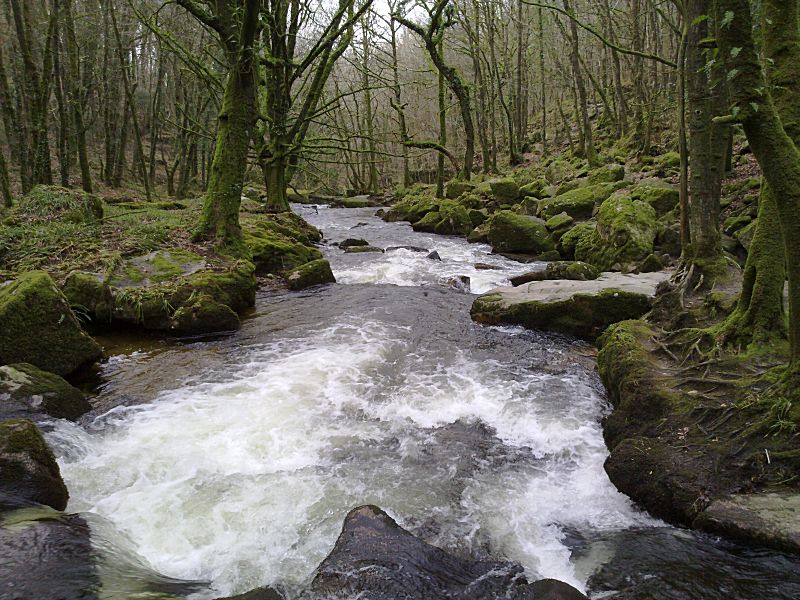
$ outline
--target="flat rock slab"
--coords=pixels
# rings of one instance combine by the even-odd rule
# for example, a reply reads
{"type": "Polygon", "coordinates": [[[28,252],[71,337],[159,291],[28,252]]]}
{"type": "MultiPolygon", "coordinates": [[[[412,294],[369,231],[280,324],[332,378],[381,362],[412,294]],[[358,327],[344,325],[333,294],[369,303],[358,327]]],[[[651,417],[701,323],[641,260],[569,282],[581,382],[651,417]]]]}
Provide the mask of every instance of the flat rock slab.
{"type": "Polygon", "coordinates": [[[695,526],[710,532],[758,543],[779,549],[794,552],[800,552],[800,494],[784,493],[761,493],[746,495],[735,495],[727,499],[714,501],[700,514],[695,522],[695,526]]]}
{"type": "Polygon", "coordinates": [[[496,325],[500,324],[521,325],[529,328],[559,332],[593,341],[608,325],[623,320],[639,318],[650,310],[658,284],[670,278],[671,272],[661,272],[636,274],[604,273],[594,280],[550,280],[533,282],[515,287],[500,287],[478,297],[473,304],[471,314],[474,320],[483,324],[496,325]]]}

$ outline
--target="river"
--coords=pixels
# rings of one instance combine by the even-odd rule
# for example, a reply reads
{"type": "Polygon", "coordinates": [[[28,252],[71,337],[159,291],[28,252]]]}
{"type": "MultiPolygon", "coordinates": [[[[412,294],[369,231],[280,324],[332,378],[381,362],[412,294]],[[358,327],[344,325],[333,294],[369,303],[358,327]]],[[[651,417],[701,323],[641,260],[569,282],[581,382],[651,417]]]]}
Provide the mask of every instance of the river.
{"type": "Polygon", "coordinates": [[[639,510],[609,482],[602,467],[607,454],[599,421],[609,410],[590,346],[564,337],[512,328],[488,328],[471,323],[469,311],[473,296],[447,282],[455,276],[469,276],[473,294],[485,291],[532,267],[492,255],[488,246],[413,232],[407,224],[387,224],[372,216],[373,210],[299,207],[294,208],[323,231],[329,242],[360,236],[379,247],[411,245],[439,252],[441,262],[404,248],[380,254],[346,254],[331,244],[324,248],[339,283],[301,292],[261,291],[254,311],[235,335],[198,341],[105,340],[113,355],[103,365],[95,410],[77,424],[60,421],[48,434],[72,497],[67,511],[82,513],[92,526],[93,542],[100,555],[105,598],[137,598],[152,585],[173,583],[193,598],[216,598],[270,583],[295,598],[332,547],[347,511],[360,504],[378,504],[408,529],[432,543],[458,553],[519,561],[531,579],[550,577],[566,581],[600,599],[632,585],[641,590],[624,598],[687,599],[800,598],[800,559],[771,551],[745,548],[712,537],[670,527],[639,510]]]}

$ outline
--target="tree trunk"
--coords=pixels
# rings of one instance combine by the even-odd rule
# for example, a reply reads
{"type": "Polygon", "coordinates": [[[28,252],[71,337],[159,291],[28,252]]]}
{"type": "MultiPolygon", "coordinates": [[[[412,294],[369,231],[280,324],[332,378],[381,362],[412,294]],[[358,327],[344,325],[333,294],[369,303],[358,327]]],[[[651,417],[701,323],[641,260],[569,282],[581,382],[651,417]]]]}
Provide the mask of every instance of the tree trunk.
{"type": "MultiPolygon", "coordinates": [[[[794,379],[800,372],[800,153],[783,126],[759,60],[754,41],[749,2],[745,0],[718,0],[718,15],[732,14],[733,18],[719,28],[720,55],[725,57],[731,89],[732,111],[726,121],[741,123],[766,180],[775,198],[783,239],[789,286],[789,336],[791,351],[788,372],[794,379]]],[[[765,32],[764,44],[767,54],[782,59],[796,49],[799,41],[797,3],[774,0],[765,0],[765,13],[774,25],[765,32]]],[[[797,61],[777,62],[771,80],[776,83],[796,85],[798,81],[797,61]]],[[[778,107],[788,99],[778,94],[778,107]]]]}
{"type": "MultiPolygon", "coordinates": [[[[585,84],[580,64],[579,42],[577,25],[574,19],[569,19],[570,25],[570,34],[571,50],[570,57],[577,90],[584,147],[584,155],[591,167],[597,164],[597,157],[593,141],[592,131],[588,111],[588,102],[585,84]]],[[[564,10],[571,13],[570,4],[568,0],[563,0],[564,10]]]]}

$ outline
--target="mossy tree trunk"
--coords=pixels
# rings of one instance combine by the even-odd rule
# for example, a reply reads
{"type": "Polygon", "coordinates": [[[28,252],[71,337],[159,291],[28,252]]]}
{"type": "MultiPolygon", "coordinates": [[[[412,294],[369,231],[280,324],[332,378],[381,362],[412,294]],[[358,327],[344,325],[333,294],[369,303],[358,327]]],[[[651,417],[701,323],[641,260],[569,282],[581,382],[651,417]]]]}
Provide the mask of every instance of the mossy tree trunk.
{"type": "Polygon", "coordinates": [[[12,197],[10,188],[8,170],[4,152],[0,148],[0,200],[2,203],[0,206],[8,207],[12,207],[12,197]]]}
{"type": "MultiPolygon", "coordinates": [[[[790,124],[785,129],[778,111],[796,103],[797,93],[783,95],[780,86],[793,91],[799,79],[800,63],[796,58],[797,46],[800,41],[798,34],[798,9],[796,1],[764,0],[765,21],[769,26],[764,32],[764,46],[767,56],[771,58],[770,81],[777,86],[774,90],[768,87],[755,45],[750,8],[748,0],[717,0],[717,14],[723,16],[719,29],[720,55],[725,58],[731,89],[732,111],[723,121],[741,123],[775,201],[776,210],[782,234],[789,286],[789,336],[791,350],[789,372],[794,379],[800,372],[800,153],[787,132],[794,129],[790,124]]],[[[790,113],[786,113],[786,124],[793,122],[790,113]]],[[[779,297],[771,300],[774,309],[779,297]]]]}
{"type": "Polygon", "coordinates": [[[719,225],[721,181],[723,177],[724,153],[726,146],[724,127],[713,122],[715,114],[714,89],[722,86],[717,82],[719,74],[706,68],[711,19],[706,18],[712,9],[709,0],[688,0],[686,19],[689,23],[686,52],[686,82],[688,118],[688,148],[690,159],[689,193],[687,210],[688,242],[683,248],[683,262],[694,266],[694,281],[688,281],[688,285],[694,286],[698,277],[704,276],[702,288],[707,289],[712,286],[717,275],[726,268],[721,246],[719,225]]]}
{"type": "MultiPolygon", "coordinates": [[[[447,135],[446,112],[447,108],[446,101],[446,88],[444,75],[439,71],[438,80],[438,94],[439,144],[442,148],[446,148],[447,140],[447,135]]],[[[437,155],[436,180],[436,198],[444,198],[445,174],[445,156],[440,151],[437,155]]],[[[443,39],[440,42],[439,52],[444,56],[443,39]]]]}
{"type": "Polygon", "coordinates": [[[196,238],[212,240],[218,248],[234,254],[244,253],[239,217],[239,209],[249,147],[256,120],[256,70],[254,45],[259,28],[259,10],[262,3],[258,0],[220,0],[215,3],[213,15],[193,0],[178,0],[178,4],[182,6],[197,19],[216,32],[224,49],[229,69],[218,119],[215,151],[212,159],[210,176],[200,220],[196,233],[196,238]]]}

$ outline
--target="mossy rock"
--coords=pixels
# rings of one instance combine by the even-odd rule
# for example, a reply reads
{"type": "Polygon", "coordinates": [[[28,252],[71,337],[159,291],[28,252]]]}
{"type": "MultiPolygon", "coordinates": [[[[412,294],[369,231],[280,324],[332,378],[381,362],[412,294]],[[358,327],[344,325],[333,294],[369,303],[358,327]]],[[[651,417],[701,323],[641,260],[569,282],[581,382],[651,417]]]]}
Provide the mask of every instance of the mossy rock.
{"type": "Polygon", "coordinates": [[[576,225],[563,234],[561,236],[558,243],[561,255],[565,258],[570,259],[574,258],[575,248],[582,238],[587,237],[592,235],[597,225],[593,222],[583,222],[576,225]]]}
{"type": "Polygon", "coordinates": [[[317,248],[275,232],[263,231],[245,231],[244,236],[244,241],[251,253],[253,262],[256,268],[256,273],[261,275],[281,273],[308,262],[322,258],[322,254],[317,248]]]}
{"type": "Polygon", "coordinates": [[[631,190],[630,195],[633,199],[644,201],[654,208],[658,217],[660,218],[676,208],[679,202],[679,191],[675,186],[659,180],[651,179],[640,183],[631,190]]]}
{"type": "Polygon", "coordinates": [[[588,176],[588,180],[589,184],[606,183],[611,183],[621,181],[625,178],[625,167],[621,164],[608,164],[591,171],[588,176]]]}
{"type": "Polygon", "coordinates": [[[555,280],[575,280],[584,281],[597,279],[600,274],[599,270],[594,266],[578,261],[563,261],[558,260],[548,263],[544,270],[534,271],[510,278],[513,287],[536,281],[555,280]]]}
{"type": "Polygon", "coordinates": [[[543,179],[538,179],[530,183],[524,185],[519,188],[519,193],[521,198],[529,197],[540,198],[543,190],[547,186],[547,182],[543,179]]]}
{"type": "Polygon", "coordinates": [[[69,189],[57,186],[37,185],[32,190],[22,197],[12,210],[10,218],[14,221],[24,221],[28,223],[43,223],[56,221],[74,223],[97,223],[103,216],[102,203],[98,197],[77,189],[69,189]]]}
{"type": "Polygon", "coordinates": [[[441,235],[453,235],[464,236],[468,235],[473,228],[473,224],[468,211],[462,204],[449,200],[443,200],[440,205],[438,214],[440,218],[439,222],[434,226],[434,233],[441,235]]]}
{"type": "Polygon", "coordinates": [[[724,220],[722,228],[724,233],[731,236],[754,220],[750,215],[734,215],[724,220]]]}
{"type": "Polygon", "coordinates": [[[107,323],[111,321],[113,309],[113,297],[109,286],[103,274],[78,271],[73,271],[67,277],[62,287],[62,291],[74,310],[88,315],[92,322],[96,324],[107,323]]]}
{"type": "Polygon", "coordinates": [[[56,374],[44,371],[28,363],[17,363],[0,367],[0,418],[21,417],[34,418],[43,412],[52,417],[74,420],[90,410],[91,406],[83,393],[56,374]]]}
{"type": "Polygon", "coordinates": [[[655,254],[649,254],[640,264],[638,270],[643,273],[657,272],[663,269],[664,265],[662,259],[655,254]]]}
{"type": "Polygon", "coordinates": [[[662,252],[674,257],[680,256],[682,249],[681,242],[680,225],[675,219],[671,213],[669,213],[660,219],[657,224],[657,231],[655,243],[655,248],[662,252]]]}
{"type": "Polygon", "coordinates": [[[376,202],[372,199],[368,197],[367,198],[357,197],[352,197],[348,198],[343,198],[335,204],[343,208],[366,208],[370,207],[377,206],[376,202]]]}
{"type": "Polygon", "coordinates": [[[458,197],[456,201],[462,206],[467,209],[481,209],[485,205],[485,201],[483,197],[477,194],[471,192],[467,192],[458,197]]]}
{"type": "Polygon", "coordinates": [[[172,298],[173,306],[180,306],[196,293],[203,293],[211,297],[217,302],[227,306],[237,314],[255,305],[255,298],[257,285],[253,264],[247,261],[239,261],[231,265],[226,265],[213,269],[204,270],[183,278],[178,282],[177,289],[172,298]]]}
{"type": "Polygon", "coordinates": [[[575,246],[575,259],[590,263],[604,271],[623,268],[628,265],[644,260],[653,250],[657,230],[655,210],[648,204],[623,194],[616,194],[604,201],[598,212],[597,225],[592,235],[582,237],[575,246]]]}
{"type": "Polygon", "coordinates": [[[539,214],[539,205],[541,201],[535,197],[529,196],[523,198],[518,204],[513,207],[514,211],[520,214],[532,216],[535,216],[539,214]]]}
{"type": "Polygon", "coordinates": [[[26,362],[59,375],[66,375],[87,364],[99,359],[103,353],[100,346],[83,331],[68,302],[47,273],[40,271],[32,271],[21,275],[16,279],[0,285],[0,362],[6,364],[26,362]]]}
{"type": "Polygon", "coordinates": [[[736,231],[733,237],[734,237],[745,250],[749,252],[750,246],[754,237],[757,223],[757,219],[736,231]]]}
{"type": "Polygon", "coordinates": [[[438,210],[439,201],[433,197],[433,190],[425,190],[419,194],[409,194],[393,205],[391,209],[384,215],[383,219],[388,222],[407,221],[413,223],[418,221],[424,217],[427,213],[438,210]]]}
{"type": "Polygon", "coordinates": [[[375,246],[367,245],[365,246],[349,246],[344,248],[345,253],[383,253],[384,249],[375,246]]]}
{"type": "Polygon", "coordinates": [[[308,288],[312,286],[336,282],[329,263],[326,259],[320,259],[308,263],[286,273],[285,277],[289,289],[294,290],[300,290],[308,288]]]}
{"type": "Polygon", "coordinates": [[[569,228],[574,222],[574,218],[565,212],[563,212],[549,218],[546,222],[546,228],[552,232],[566,228],[569,228]]]}
{"type": "Polygon", "coordinates": [[[367,240],[359,238],[348,238],[339,243],[339,247],[343,249],[350,247],[369,246],[369,242],[367,240]]]}
{"type": "Polygon", "coordinates": [[[501,211],[492,216],[489,222],[488,241],[496,252],[539,254],[556,249],[550,237],[544,222],[540,219],[534,217],[519,215],[510,211],[501,211]]]}
{"type": "Polygon", "coordinates": [[[472,318],[480,323],[494,325],[503,324],[520,325],[530,329],[552,331],[570,335],[591,341],[595,340],[609,325],[626,319],[637,318],[649,311],[652,302],[646,295],[610,288],[594,293],[576,293],[563,300],[547,301],[536,300],[506,304],[491,296],[482,296],[475,300],[471,309],[472,318]]]}
{"type": "Polygon", "coordinates": [[[568,192],[575,190],[588,184],[588,179],[574,179],[563,182],[555,187],[554,196],[559,196],[568,192]]]}
{"type": "Polygon", "coordinates": [[[0,508],[10,508],[29,505],[33,503],[52,507],[57,510],[65,510],[68,500],[68,493],[55,458],[36,425],[31,420],[13,419],[0,423],[0,508]]]}
{"type": "Polygon", "coordinates": [[[551,161],[547,166],[545,170],[545,179],[551,184],[556,184],[568,179],[573,179],[575,176],[577,171],[574,165],[562,158],[558,157],[551,161]]]}
{"type": "Polygon", "coordinates": [[[453,200],[457,199],[467,192],[471,192],[475,187],[473,183],[456,179],[454,179],[447,182],[445,186],[445,194],[446,198],[453,200]]]}
{"type": "Polygon", "coordinates": [[[680,167],[680,153],[673,151],[671,151],[653,158],[653,165],[657,173],[664,175],[676,173],[680,167]]]}
{"type": "Polygon", "coordinates": [[[473,227],[477,227],[484,223],[488,218],[488,217],[485,211],[474,209],[468,209],[468,215],[471,223],[473,227]]]}
{"type": "Polygon", "coordinates": [[[436,226],[441,220],[440,213],[437,211],[427,213],[420,219],[412,224],[412,229],[415,231],[422,232],[433,233],[436,226]]]}
{"type": "Polygon", "coordinates": [[[237,330],[240,326],[238,315],[227,305],[219,303],[206,293],[202,292],[194,294],[172,314],[172,330],[181,335],[197,335],[233,331],[237,330]]]}
{"type": "Polygon", "coordinates": [[[206,266],[205,258],[195,253],[179,248],[168,248],[151,252],[144,255],[127,258],[114,270],[109,279],[109,285],[115,287],[141,287],[163,282],[203,270],[206,266]]]}
{"type": "Polygon", "coordinates": [[[487,220],[483,223],[477,226],[468,234],[467,239],[468,243],[489,243],[489,239],[488,239],[490,227],[490,221],[487,220]]]}
{"type": "Polygon", "coordinates": [[[519,197],[520,193],[519,187],[513,179],[509,177],[495,179],[488,181],[491,191],[491,195],[498,203],[503,204],[503,203],[512,204],[516,202],[519,197]]]}
{"type": "Polygon", "coordinates": [[[622,181],[615,183],[606,183],[580,187],[576,189],[540,202],[539,207],[540,215],[544,218],[549,218],[563,212],[578,220],[587,219],[591,217],[597,205],[603,202],[624,184],[622,181]]]}

